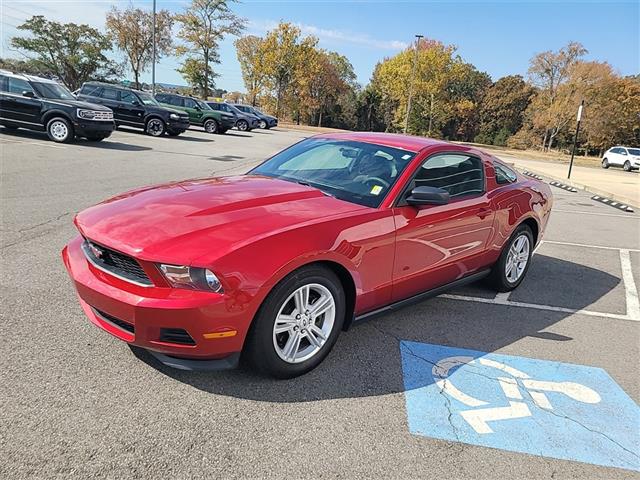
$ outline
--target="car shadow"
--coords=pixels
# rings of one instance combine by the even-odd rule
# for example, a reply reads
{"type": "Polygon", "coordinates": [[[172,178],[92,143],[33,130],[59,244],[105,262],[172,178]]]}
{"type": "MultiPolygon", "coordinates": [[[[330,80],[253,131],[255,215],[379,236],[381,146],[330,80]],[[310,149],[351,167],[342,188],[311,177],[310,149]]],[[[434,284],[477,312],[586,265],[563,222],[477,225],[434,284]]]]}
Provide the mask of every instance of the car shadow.
{"type": "Polygon", "coordinates": [[[152,148],[144,146],[136,145],[114,141],[107,139],[99,142],[91,141],[84,139],[77,139],[74,143],[76,145],[92,148],[108,150],[131,151],[143,151],[152,150],[152,148]]]}
{"type": "Polygon", "coordinates": [[[223,135],[235,137],[251,138],[253,136],[251,135],[242,134],[228,131],[223,135]]]}
{"type": "MultiPolygon", "coordinates": [[[[570,313],[532,309],[443,298],[433,298],[353,326],[348,332],[342,332],[332,352],[315,370],[295,379],[280,381],[257,374],[242,364],[238,370],[214,372],[194,372],[178,370],[164,366],[145,350],[131,347],[135,356],[169,377],[208,393],[258,401],[281,402],[301,402],[331,399],[386,395],[404,391],[400,345],[403,340],[492,352],[512,344],[527,337],[532,337],[545,342],[572,342],[572,338],[545,330],[567,317],[570,313]]],[[[603,271],[556,258],[537,254],[531,269],[538,264],[543,268],[563,269],[582,278],[581,285],[589,285],[580,296],[580,308],[586,307],[608,293],[620,283],[620,279],[603,271]]],[[[560,291],[563,285],[550,276],[547,289],[560,291]]],[[[480,283],[473,288],[487,291],[485,287],[480,283]]]]}
{"type": "Polygon", "coordinates": [[[226,162],[230,162],[244,159],[247,157],[232,155],[222,155],[224,156],[213,157],[209,157],[209,160],[219,161],[226,162]]]}

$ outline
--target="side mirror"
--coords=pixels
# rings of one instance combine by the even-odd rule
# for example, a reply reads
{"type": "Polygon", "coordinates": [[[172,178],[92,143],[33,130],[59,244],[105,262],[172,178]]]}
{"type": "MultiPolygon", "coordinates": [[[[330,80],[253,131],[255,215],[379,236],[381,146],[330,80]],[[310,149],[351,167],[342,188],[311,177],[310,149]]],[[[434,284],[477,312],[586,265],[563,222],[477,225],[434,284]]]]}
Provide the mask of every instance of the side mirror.
{"type": "Polygon", "coordinates": [[[134,106],[139,106],[141,105],[140,101],[136,100],[135,100],[130,103],[134,106]]]}
{"type": "Polygon", "coordinates": [[[437,187],[422,186],[418,186],[412,189],[410,196],[405,201],[410,205],[418,206],[421,205],[444,205],[449,203],[450,199],[449,193],[445,190],[437,187]]]}
{"type": "Polygon", "coordinates": [[[202,110],[200,106],[198,105],[196,105],[195,108],[195,110],[200,111],[202,110]]]}
{"type": "Polygon", "coordinates": [[[33,91],[23,91],[22,94],[22,96],[29,98],[35,98],[35,95],[33,91]]]}

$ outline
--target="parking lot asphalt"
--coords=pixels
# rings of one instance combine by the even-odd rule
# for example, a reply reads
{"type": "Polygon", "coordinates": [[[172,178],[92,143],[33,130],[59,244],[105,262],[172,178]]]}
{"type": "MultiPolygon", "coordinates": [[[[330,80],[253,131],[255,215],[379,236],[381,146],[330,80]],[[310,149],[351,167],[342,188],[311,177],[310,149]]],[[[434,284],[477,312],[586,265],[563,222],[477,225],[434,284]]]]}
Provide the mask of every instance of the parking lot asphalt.
{"type": "MultiPolygon", "coordinates": [[[[242,172],[269,155],[309,134],[301,131],[275,130],[211,136],[194,129],[177,138],[154,139],[133,131],[116,131],[110,140],[95,144],[56,145],[37,133],[0,131],[2,238],[2,388],[0,392],[0,478],[540,478],[639,478],[637,407],[640,396],[640,311],[637,288],[640,283],[640,217],[593,201],[587,192],[570,193],[553,187],[555,206],[548,230],[523,284],[510,295],[497,295],[482,284],[472,285],[363,323],[342,334],[331,354],[315,371],[291,381],[273,381],[243,369],[225,372],[197,373],[172,370],[91,325],[82,312],[60,258],[60,250],[74,234],[73,214],[107,197],[135,187],[167,181],[242,172]],[[559,441],[541,419],[528,428],[540,433],[519,451],[508,429],[519,425],[517,419],[492,422],[493,429],[505,427],[503,446],[481,446],[472,433],[454,429],[455,441],[437,433],[424,433],[407,419],[417,413],[409,392],[411,368],[402,349],[402,345],[426,344],[498,354],[522,363],[522,358],[565,364],[602,368],[629,400],[632,410],[627,432],[608,431],[623,409],[597,410],[602,429],[590,428],[588,404],[552,418],[574,437],[559,441]],[[611,463],[588,451],[575,456],[568,449],[582,435],[595,435],[590,448],[606,453],[611,463]],[[631,467],[615,468],[617,456],[631,462],[631,467]],[[544,441],[567,454],[549,454],[544,441]]],[[[430,425],[452,425],[461,419],[449,405],[449,418],[436,418],[437,411],[418,411],[430,425]]],[[[605,387],[599,392],[600,404],[608,407],[605,387]]],[[[552,404],[558,406],[557,394],[549,394],[552,404]]]]}

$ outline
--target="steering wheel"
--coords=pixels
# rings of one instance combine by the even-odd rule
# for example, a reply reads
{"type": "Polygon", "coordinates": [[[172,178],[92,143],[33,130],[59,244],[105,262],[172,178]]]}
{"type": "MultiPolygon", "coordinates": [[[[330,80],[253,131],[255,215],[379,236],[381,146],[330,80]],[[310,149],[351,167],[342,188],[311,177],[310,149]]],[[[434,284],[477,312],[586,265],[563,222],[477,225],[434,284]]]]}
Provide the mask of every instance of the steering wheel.
{"type": "Polygon", "coordinates": [[[367,179],[363,181],[363,184],[367,186],[372,183],[375,182],[378,184],[382,184],[386,189],[390,188],[390,183],[383,179],[379,177],[368,177],[367,179]]]}

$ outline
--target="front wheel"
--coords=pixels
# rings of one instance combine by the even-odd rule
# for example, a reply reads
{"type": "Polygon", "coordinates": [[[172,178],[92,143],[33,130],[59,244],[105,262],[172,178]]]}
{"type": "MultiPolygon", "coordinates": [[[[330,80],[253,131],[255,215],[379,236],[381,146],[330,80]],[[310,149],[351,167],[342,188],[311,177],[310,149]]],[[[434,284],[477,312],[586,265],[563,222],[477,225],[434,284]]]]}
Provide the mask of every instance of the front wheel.
{"type": "Polygon", "coordinates": [[[602,161],[602,168],[607,169],[611,166],[610,165],[607,158],[604,158],[602,161]]]}
{"type": "Polygon", "coordinates": [[[275,378],[290,378],[304,374],[316,367],[328,354],[335,343],[344,323],[345,309],[345,296],[340,281],[332,271],[322,266],[309,266],[298,270],[287,276],[270,292],[255,318],[247,341],[246,352],[247,359],[257,369],[275,378]]]}
{"type": "Polygon", "coordinates": [[[265,120],[261,120],[259,124],[259,128],[262,129],[267,129],[268,126],[266,121],[265,120]]]}
{"type": "Polygon", "coordinates": [[[57,143],[67,143],[72,141],[75,137],[73,127],[67,119],[60,117],[55,117],[47,123],[46,129],[49,139],[57,143]]]}
{"type": "Polygon", "coordinates": [[[498,260],[492,269],[489,279],[498,292],[507,292],[515,289],[523,280],[528,270],[532,256],[534,244],[533,235],[530,228],[525,225],[520,225],[515,231],[505,246],[498,260]]]}
{"type": "Polygon", "coordinates": [[[632,170],[631,165],[632,164],[628,161],[626,161],[623,166],[623,170],[627,172],[630,172],[632,170]]]}
{"type": "Polygon", "coordinates": [[[182,133],[184,133],[181,131],[167,130],[167,135],[174,137],[178,136],[182,133]]]}
{"type": "Polygon", "coordinates": [[[247,121],[243,120],[239,120],[236,125],[239,131],[246,131],[249,129],[249,125],[247,121]]]}
{"type": "Polygon", "coordinates": [[[166,129],[165,124],[161,119],[157,118],[151,118],[146,122],[145,132],[151,136],[155,137],[159,137],[164,134],[166,129]]]}
{"type": "Polygon", "coordinates": [[[204,122],[204,123],[203,127],[206,132],[212,134],[218,133],[219,129],[218,124],[216,121],[217,120],[209,119],[204,122]]]}

